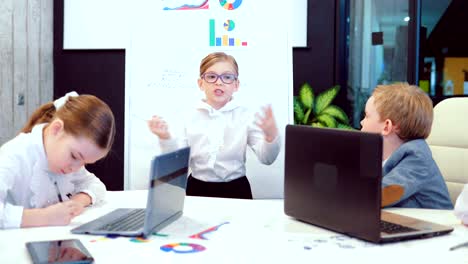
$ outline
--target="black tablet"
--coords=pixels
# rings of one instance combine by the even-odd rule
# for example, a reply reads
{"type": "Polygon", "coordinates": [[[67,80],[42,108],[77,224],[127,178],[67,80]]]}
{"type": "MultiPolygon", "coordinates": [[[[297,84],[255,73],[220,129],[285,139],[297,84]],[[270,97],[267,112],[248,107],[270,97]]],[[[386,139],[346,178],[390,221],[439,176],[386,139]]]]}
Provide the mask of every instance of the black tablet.
{"type": "Polygon", "coordinates": [[[27,242],[26,246],[31,256],[33,263],[37,264],[54,263],[93,263],[94,259],[86,249],[82,243],[77,239],[69,239],[65,240],[41,241],[27,242]]]}

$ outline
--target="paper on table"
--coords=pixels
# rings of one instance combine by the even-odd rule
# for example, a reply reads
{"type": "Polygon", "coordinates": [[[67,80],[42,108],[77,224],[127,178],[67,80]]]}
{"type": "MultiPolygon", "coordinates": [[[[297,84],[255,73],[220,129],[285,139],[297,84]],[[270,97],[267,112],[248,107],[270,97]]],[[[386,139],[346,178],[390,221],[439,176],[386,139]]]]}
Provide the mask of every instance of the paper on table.
{"type": "Polygon", "coordinates": [[[229,221],[211,222],[201,222],[186,216],[182,216],[173,223],[158,232],[158,234],[162,234],[166,235],[171,238],[190,238],[191,236],[195,239],[204,239],[208,240],[213,239],[222,235],[225,237],[226,230],[229,225],[229,221]]]}
{"type": "Polygon", "coordinates": [[[449,251],[448,246],[462,237],[466,237],[464,232],[460,232],[455,234],[425,239],[420,239],[384,244],[375,244],[343,235],[338,234],[334,235],[326,234],[310,234],[306,235],[285,233],[277,239],[281,246],[276,246],[291,255],[299,259],[310,259],[311,256],[315,259],[342,260],[352,264],[354,259],[360,263],[370,263],[379,258],[379,264],[384,263],[394,263],[400,261],[404,263],[418,255],[418,261],[422,260],[426,263],[468,263],[468,255],[464,252],[449,251]]]}

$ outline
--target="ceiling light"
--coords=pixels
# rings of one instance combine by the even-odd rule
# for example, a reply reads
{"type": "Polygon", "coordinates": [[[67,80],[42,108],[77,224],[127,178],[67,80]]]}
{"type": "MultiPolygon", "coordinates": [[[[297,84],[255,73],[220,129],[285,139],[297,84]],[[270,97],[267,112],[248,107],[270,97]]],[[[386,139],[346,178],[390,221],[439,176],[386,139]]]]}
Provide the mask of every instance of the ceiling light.
{"type": "Polygon", "coordinates": [[[407,15],[404,19],[405,22],[408,22],[410,19],[409,15],[408,17],[407,15]]]}

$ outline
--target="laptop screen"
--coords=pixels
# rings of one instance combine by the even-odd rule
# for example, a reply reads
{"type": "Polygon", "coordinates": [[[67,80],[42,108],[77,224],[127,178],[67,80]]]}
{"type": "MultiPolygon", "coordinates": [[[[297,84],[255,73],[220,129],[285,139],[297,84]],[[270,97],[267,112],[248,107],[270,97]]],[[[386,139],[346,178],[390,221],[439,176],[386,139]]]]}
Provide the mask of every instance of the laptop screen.
{"type": "Polygon", "coordinates": [[[313,128],[314,127],[289,125],[286,129],[285,180],[285,213],[300,220],[345,233],[363,233],[379,235],[381,182],[382,164],[382,139],[380,135],[348,130],[313,128]]]}
{"type": "Polygon", "coordinates": [[[155,157],[151,163],[149,191],[147,206],[146,223],[148,223],[148,228],[153,230],[153,227],[171,219],[175,215],[180,214],[183,210],[186,191],[188,168],[190,152],[190,148],[189,147],[155,157]]]}

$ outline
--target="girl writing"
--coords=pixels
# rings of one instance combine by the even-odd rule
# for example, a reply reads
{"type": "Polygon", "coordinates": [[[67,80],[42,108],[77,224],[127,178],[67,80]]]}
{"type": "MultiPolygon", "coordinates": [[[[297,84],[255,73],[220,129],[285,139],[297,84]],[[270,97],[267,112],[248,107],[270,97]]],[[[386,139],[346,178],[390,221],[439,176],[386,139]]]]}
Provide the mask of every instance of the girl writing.
{"type": "Polygon", "coordinates": [[[86,206],[97,203],[103,200],[106,190],[105,186],[96,176],[85,169],[84,165],[93,163],[105,157],[111,148],[115,132],[114,116],[108,105],[93,95],[79,95],[73,92],[53,102],[46,103],[35,111],[19,135],[3,145],[0,149],[0,228],[12,228],[57,225],[68,225],[73,218],[81,213],[86,206]]]}

